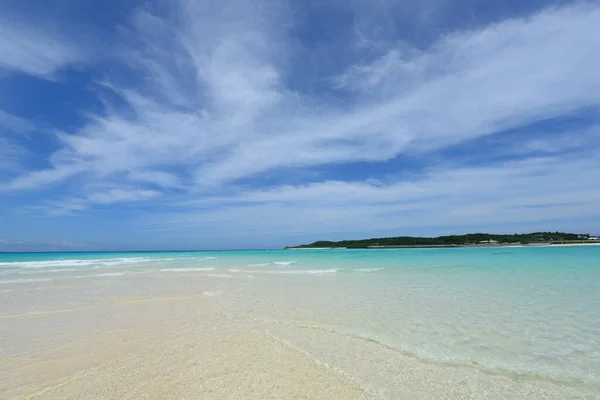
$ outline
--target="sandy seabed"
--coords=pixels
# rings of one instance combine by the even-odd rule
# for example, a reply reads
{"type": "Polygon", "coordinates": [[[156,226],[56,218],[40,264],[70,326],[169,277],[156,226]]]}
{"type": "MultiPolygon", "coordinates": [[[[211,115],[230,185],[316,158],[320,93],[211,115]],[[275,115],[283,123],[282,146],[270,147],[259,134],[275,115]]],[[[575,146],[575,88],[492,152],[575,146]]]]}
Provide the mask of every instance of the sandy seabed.
{"type": "Polygon", "coordinates": [[[424,362],[373,341],[347,335],[295,320],[293,308],[285,320],[273,320],[261,315],[252,301],[221,301],[234,293],[243,292],[252,282],[248,277],[236,278],[179,273],[156,275],[73,276],[26,282],[0,287],[0,399],[411,399],[505,399],[586,398],[587,390],[575,392],[568,385],[486,373],[474,366],[455,367],[424,362]]]}

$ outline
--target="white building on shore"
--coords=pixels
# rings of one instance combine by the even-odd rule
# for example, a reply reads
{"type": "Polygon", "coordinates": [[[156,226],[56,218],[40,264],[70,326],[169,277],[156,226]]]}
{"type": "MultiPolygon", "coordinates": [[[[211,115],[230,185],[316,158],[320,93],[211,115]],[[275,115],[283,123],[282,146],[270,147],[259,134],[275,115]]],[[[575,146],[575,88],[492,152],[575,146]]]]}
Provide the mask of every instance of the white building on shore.
{"type": "Polygon", "coordinates": [[[491,240],[486,240],[478,242],[481,244],[498,244],[499,242],[495,240],[489,239],[491,240]]]}

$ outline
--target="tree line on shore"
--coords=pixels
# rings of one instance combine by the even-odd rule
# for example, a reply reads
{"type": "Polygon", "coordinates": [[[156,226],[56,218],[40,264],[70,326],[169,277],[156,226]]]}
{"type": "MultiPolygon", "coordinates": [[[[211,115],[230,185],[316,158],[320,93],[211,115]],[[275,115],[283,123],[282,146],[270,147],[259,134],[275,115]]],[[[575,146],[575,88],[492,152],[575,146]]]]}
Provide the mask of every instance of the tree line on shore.
{"type": "Polygon", "coordinates": [[[434,237],[417,237],[405,236],[356,240],[328,241],[317,241],[313,243],[304,245],[287,247],[290,248],[359,248],[378,247],[405,246],[462,246],[475,245],[485,243],[500,243],[504,244],[513,243],[528,244],[544,242],[554,242],[567,241],[588,240],[589,234],[581,234],[558,232],[535,232],[524,234],[500,234],[478,233],[459,235],[453,235],[434,237]]]}

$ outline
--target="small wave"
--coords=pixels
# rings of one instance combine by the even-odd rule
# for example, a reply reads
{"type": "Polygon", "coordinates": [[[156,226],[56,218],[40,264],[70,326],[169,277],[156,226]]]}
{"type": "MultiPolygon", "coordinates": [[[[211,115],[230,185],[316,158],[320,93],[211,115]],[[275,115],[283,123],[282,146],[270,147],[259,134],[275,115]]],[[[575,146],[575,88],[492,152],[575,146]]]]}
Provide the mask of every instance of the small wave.
{"type": "Polygon", "coordinates": [[[208,267],[206,268],[174,268],[160,269],[160,272],[197,272],[212,271],[216,269],[212,267],[208,267]]]}
{"type": "Polygon", "coordinates": [[[325,269],[321,270],[300,270],[278,271],[274,271],[275,273],[288,274],[308,274],[312,275],[327,274],[332,274],[338,272],[338,269],[325,269]]]}
{"type": "Polygon", "coordinates": [[[256,319],[265,322],[288,325],[304,329],[314,329],[320,331],[333,333],[347,337],[366,341],[411,358],[438,365],[458,367],[466,367],[473,368],[491,375],[505,377],[548,381],[563,385],[585,382],[597,386],[598,378],[595,374],[582,374],[549,368],[539,364],[525,364],[517,362],[496,361],[489,359],[477,360],[457,354],[437,354],[426,349],[415,347],[408,343],[396,343],[381,339],[378,335],[371,333],[361,333],[337,326],[330,326],[310,321],[296,321],[276,320],[252,317],[256,319]]]}
{"type": "Polygon", "coordinates": [[[21,272],[17,272],[21,275],[34,275],[50,273],[65,272],[74,272],[77,270],[73,269],[61,268],[63,269],[45,269],[33,271],[21,272]]]}
{"type": "Polygon", "coordinates": [[[275,265],[286,266],[296,264],[298,263],[295,261],[278,261],[273,263],[275,265]]]}
{"type": "Polygon", "coordinates": [[[52,279],[48,278],[40,278],[38,279],[25,279],[5,280],[0,280],[0,284],[23,283],[36,282],[43,282],[52,281],[52,279]]]}
{"type": "Polygon", "coordinates": [[[262,267],[267,266],[272,264],[268,262],[266,263],[249,264],[247,265],[250,267],[262,267]]]}
{"type": "Polygon", "coordinates": [[[214,297],[223,293],[220,291],[207,291],[203,292],[203,296],[214,297]]]}
{"type": "Polygon", "coordinates": [[[211,260],[214,259],[218,259],[219,257],[212,256],[208,256],[203,259],[211,260]]]}
{"type": "Polygon", "coordinates": [[[356,269],[352,269],[352,271],[359,272],[374,272],[383,271],[386,269],[382,268],[354,268],[356,269]]]}
{"type": "Polygon", "coordinates": [[[206,273],[208,274],[203,274],[204,276],[220,278],[232,278],[233,276],[229,274],[224,274],[206,273]]]}
{"type": "Polygon", "coordinates": [[[333,269],[311,270],[256,270],[234,269],[228,269],[229,272],[239,273],[272,274],[303,274],[312,275],[333,274],[339,271],[337,269],[333,269]]]}
{"type": "Polygon", "coordinates": [[[81,259],[59,260],[35,261],[13,262],[0,262],[0,267],[25,268],[45,268],[69,266],[76,267],[92,265],[103,265],[108,266],[154,261],[143,257],[132,257],[130,258],[95,259],[81,259]]]}
{"type": "Polygon", "coordinates": [[[145,262],[157,261],[157,260],[142,258],[144,257],[140,257],[138,258],[127,258],[111,259],[103,261],[95,262],[98,264],[109,266],[119,265],[126,264],[142,263],[145,262]]]}
{"type": "Polygon", "coordinates": [[[96,277],[116,277],[131,273],[128,271],[124,271],[122,272],[114,272],[102,273],[94,275],[96,277]]]}
{"type": "Polygon", "coordinates": [[[202,258],[194,257],[153,258],[141,257],[119,257],[117,258],[85,259],[68,259],[56,260],[34,261],[22,261],[0,262],[0,268],[26,268],[39,269],[43,268],[78,267],[93,266],[93,268],[100,268],[108,266],[113,266],[143,263],[159,263],[167,261],[197,260],[199,261],[217,258],[215,257],[206,257],[202,258]]]}

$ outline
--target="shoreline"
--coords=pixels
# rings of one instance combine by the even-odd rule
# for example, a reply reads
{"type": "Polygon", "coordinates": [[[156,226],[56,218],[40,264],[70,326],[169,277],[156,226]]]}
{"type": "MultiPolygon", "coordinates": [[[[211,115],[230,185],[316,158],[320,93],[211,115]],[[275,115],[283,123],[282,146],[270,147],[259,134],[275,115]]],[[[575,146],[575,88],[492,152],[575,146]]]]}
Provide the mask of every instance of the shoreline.
{"type": "Polygon", "coordinates": [[[287,248],[284,248],[284,250],[324,250],[343,249],[348,249],[345,247],[312,247],[308,248],[298,247],[291,247],[287,248]]]}
{"type": "Polygon", "coordinates": [[[570,257],[555,257],[556,251],[542,249],[538,251],[410,252],[399,263],[398,252],[322,252],[228,255],[201,268],[202,256],[180,264],[171,258],[134,266],[122,259],[119,264],[105,265],[98,271],[73,259],[74,270],[27,269],[28,264],[10,270],[21,279],[0,287],[3,303],[0,320],[4,343],[0,356],[0,398],[22,399],[136,398],[157,399],[172,398],[315,399],[326,398],[334,400],[411,398],[446,399],[462,398],[481,399],[598,398],[600,383],[590,372],[598,362],[595,353],[577,352],[568,360],[539,357],[535,354],[595,346],[599,317],[597,306],[595,249],[568,251],[570,257]],[[558,260],[558,275],[543,273],[546,261],[558,260]],[[515,333],[527,330],[541,339],[533,343],[515,333]],[[581,271],[571,275],[570,265],[580,259],[581,271]],[[574,343],[563,343],[572,328],[577,336],[574,343]],[[565,285],[570,297],[555,291],[556,285],[565,285]],[[227,270],[252,264],[256,267],[231,273],[227,270]],[[495,252],[516,254],[509,257],[488,257],[495,252]],[[296,269],[287,268],[293,261],[301,265],[296,269]],[[466,343],[461,339],[467,334],[474,339],[466,343]],[[423,342],[430,345],[424,353],[423,342]]]}
{"type": "Polygon", "coordinates": [[[375,250],[380,249],[397,249],[420,248],[429,248],[433,249],[440,248],[505,248],[528,247],[569,247],[576,246],[580,247],[589,246],[600,246],[600,242],[595,241],[591,243],[584,243],[580,242],[574,243],[566,243],[562,242],[554,243],[526,244],[490,244],[468,245],[424,245],[374,246],[350,248],[346,247],[287,247],[283,250],[331,250],[344,249],[349,250],[360,249],[367,250],[371,249],[375,250]]]}

